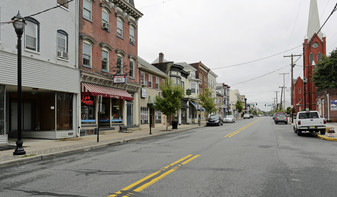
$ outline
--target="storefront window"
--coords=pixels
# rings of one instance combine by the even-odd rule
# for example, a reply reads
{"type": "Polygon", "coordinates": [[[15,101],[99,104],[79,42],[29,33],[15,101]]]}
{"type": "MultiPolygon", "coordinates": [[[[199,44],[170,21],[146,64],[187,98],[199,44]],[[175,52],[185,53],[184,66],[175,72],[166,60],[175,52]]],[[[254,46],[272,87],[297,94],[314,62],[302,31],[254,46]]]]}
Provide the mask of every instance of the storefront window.
{"type": "Polygon", "coordinates": [[[4,117],[5,111],[4,106],[5,108],[5,102],[4,97],[5,99],[5,87],[1,85],[0,86],[0,135],[4,135],[5,133],[5,122],[4,117]]]}
{"type": "Polygon", "coordinates": [[[84,124],[94,124],[96,123],[95,108],[95,97],[87,95],[82,95],[81,104],[81,123],[84,124]]]}
{"type": "Polygon", "coordinates": [[[148,112],[148,108],[145,107],[141,107],[141,124],[148,124],[148,116],[149,116],[148,112]]]}
{"type": "Polygon", "coordinates": [[[161,121],[162,117],[162,113],[159,111],[155,111],[155,123],[161,123],[162,119],[161,121]]]}
{"type": "Polygon", "coordinates": [[[112,105],[111,118],[111,122],[114,123],[122,123],[123,121],[123,100],[116,99],[112,99],[112,105]]]}
{"type": "Polygon", "coordinates": [[[110,126],[110,98],[103,98],[102,103],[102,110],[100,116],[100,125],[105,126],[110,126]]]}
{"type": "Polygon", "coordinates": [[[57,93],[57,130],[72,130],[73,128],[73,94],[67,93],[57,93]]]}

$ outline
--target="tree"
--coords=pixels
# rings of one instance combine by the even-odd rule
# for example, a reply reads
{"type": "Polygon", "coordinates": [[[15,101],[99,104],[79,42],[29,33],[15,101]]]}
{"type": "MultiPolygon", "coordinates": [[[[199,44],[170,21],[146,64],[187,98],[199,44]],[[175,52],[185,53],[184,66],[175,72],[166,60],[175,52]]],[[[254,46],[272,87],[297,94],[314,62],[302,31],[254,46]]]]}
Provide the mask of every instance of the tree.
{"type": "Polygon", "coordinates": [[[314,72],[313,81],[318,90],[326,89],[337,88],[337,50],[335,50],[331,52],[330,56],[327,57],[323,56],[321,60],[317,64],[314,72]]]}
{"type": "Polygon", "coordinates": [[[214,97],[212,97],[212,92],[207,88],[205,88],[204,92],[199,94],[200,103],[208,114],[211,114],[212,112],[216,112],[216,107],[215,102],[214,102],[216,98],[214,97]]]}
{"type": "Polygon", "coordinates": [[[183,87],[175,85],[172,83],[171,79],[167,79],[161,84],[160,88],[162,92],[161,96],[157,95],[154,100],[154,107],[155,109],[160,111],[167,116],[167,120],[166,129],[167,131],[168,129],[169,116],[175,114],[177,110],[181,108],[181,100],[184,96],[184,91],[183,87]]]}
{"type": "Polygon", "coordinates": [[[238,99],[235,105],[236,108],[239,113],[241,113],[243,110],[243,105],[241,101],[239,100],[238,99]]]}

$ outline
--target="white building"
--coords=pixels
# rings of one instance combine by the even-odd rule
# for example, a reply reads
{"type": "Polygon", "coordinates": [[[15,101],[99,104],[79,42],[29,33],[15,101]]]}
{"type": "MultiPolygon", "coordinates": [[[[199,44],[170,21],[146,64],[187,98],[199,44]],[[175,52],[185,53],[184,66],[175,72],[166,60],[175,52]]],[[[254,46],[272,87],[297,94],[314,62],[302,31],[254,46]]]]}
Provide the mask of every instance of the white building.
{"type": "Polygon", "coordinates": [[[233,90],[230,90],[229,92],[230,96],[229,97],[229,101],[231,112],[234,116],[238,118],[240,114],[239,113],[236,108],[236,104],[238,100],[241,101],[240,95],[241,97],[239,90],[237,89],[233,90]]]}
{"type": "MultiPolygon", "coordinates": [[[[23,137],[44,138],[56,139],[61,138],[73,137],[79,134],[78,128],[79,124],[79,107],[80,80],[78,66],[78,23],[78,0],[69,3],[61,7],[54,9],[32,16],[31,15],[47,9],[56,6],[58,1],[34,0],[22,0],[8,1],[0,1],[0,22],[9,21],[20,11],[21,16],[25,17],[27,23],[22,38],[22,123],[23,137]]],[[[12,24],[4,24],[0,26],[0,143],[7,143],[8,136],[16,136],[17,130],[17,47],[17,37],[12,24]]]]}

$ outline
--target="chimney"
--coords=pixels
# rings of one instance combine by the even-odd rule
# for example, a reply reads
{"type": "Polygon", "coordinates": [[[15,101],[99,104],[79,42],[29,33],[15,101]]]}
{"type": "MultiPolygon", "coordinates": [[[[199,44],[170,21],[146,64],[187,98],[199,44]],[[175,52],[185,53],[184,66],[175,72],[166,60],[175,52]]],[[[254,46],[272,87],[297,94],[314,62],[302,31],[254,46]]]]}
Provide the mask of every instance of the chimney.
{"type": "Polygon", "coordinates": [[[164,59],[164,55],[161,51],[159,54],[159,63],[163,63],[164,59]]]}

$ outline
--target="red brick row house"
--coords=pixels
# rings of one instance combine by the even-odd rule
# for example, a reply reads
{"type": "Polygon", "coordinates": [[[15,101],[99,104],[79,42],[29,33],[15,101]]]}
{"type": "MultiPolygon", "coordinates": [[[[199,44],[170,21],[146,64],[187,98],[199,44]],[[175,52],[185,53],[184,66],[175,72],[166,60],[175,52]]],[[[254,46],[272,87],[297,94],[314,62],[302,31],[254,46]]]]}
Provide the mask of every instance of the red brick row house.
{"type": "Polygon", "coordinates": [[[137,117],[140,112],[136,103],[138,103],[140,86],[138,82],[139,76],[137,72],[138,42],[138,20],[143,14],[135,8],[133,0],[81,0],[79,7],[79,33],[80,37],[79,44],[79,67],[81,74],[81,135],[89,134],[93,129],[97,127],[98,122],[103,126],[112,129],[118,128],[119,125],[134,126],[140,125],[137,117]],[[101,113],[100,117],[98,117],[98,99],[97,95],[103,95],[101,113]]]}

